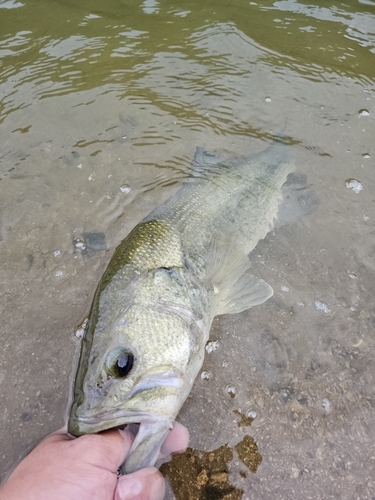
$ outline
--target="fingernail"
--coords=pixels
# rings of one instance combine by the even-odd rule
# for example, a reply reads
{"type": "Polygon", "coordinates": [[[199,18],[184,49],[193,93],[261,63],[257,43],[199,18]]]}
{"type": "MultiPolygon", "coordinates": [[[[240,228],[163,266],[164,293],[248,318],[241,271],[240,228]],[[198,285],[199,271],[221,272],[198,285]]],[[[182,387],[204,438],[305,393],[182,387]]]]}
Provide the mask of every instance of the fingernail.
{"type": "Polygon", "coordinates": [[[150,500],[160,500],[164,499],[165,493],[165,482],[164,478],[160,475],[158,474],[155,479],[151,487],[150,492],[150,500]]]}
{"type": "Polygon", "coordinates": [[[163,500],[165,493],[165,483],[164,479],[158,471],[150,468],[151,469],[143,469],[127,476],[123,476],[119,479],[115,496],[115,500],[139,500],[139,498],[146,498],[150,500],[163,500]]]}
{"type": "Polygon", "coordinates": [[[138,498],[139,494],[143,488],[141,481],[131,478],[127,478],[123,477],[121,481],[119,480],[117,487],[117,491],[116,500],[130,500],[138,498]]]}

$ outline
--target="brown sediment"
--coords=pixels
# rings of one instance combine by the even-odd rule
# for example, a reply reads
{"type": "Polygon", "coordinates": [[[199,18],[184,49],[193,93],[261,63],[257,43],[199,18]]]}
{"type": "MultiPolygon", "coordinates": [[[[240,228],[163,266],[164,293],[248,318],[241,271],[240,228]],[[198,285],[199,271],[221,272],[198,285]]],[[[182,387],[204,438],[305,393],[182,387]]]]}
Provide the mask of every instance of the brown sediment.
{"type": "Polygon", "coordinates": [[[251,426],[252,422],[253,422],[254,418],[250,417],[248,417],[242,413],[238,410],[233,410],[233,413],[241,417],[241,421],[237,422],[238,427],[249,426],[251,426]]]}
{"type": "Polygon", "coordinates": [[[182,454],[174,455],[169,463],[163,464],[160,470],[163,475],[168,478],[174,493],[177,500],[241,500],[244,491],[235,487],[229,481],[229,468],[228,464],[233,458],[233,451],[228,445],[224,445],[219,448],[210,452],[203,452],[189,448],[182,454]]]}
{"type": "MultiPolygon", "coordinates": [[[[229,477],[230,469],[229,464],[233,458],[233,449],[226,444],[211,452],[205,452],[188,448],[185,453],[173,456],[171,461],[162,465],[160,471],[169,481],[174,494],[177,500],[242,500],[244,491],[230,483],[229,477]]],[[[246,435],[234,448],[242,462],[251,472],[255,473],[262,460],[255,442],[251,436],[246,435]]],[[[246,478],[246,471],[239,471],[240,478],[246,478]]]]}
{"type": "Polygon", "coordinates": [[[253,438],[249,435],[245,435],[244,439],[235,446],[237,452],[240,459],[249,470],[254,473],[256,472],[258,467],[262,461],[262,457],[259,452],[256,444],[253,438]]]}

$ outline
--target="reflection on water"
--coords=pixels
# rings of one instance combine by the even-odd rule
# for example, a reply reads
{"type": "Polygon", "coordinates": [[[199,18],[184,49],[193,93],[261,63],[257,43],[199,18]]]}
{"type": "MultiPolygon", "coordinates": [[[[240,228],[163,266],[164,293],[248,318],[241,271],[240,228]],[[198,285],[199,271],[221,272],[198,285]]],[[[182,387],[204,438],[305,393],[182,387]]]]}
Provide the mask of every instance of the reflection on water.
{"type": "MultiPolygon", "coordinates": [[[[375,350],[373,297],[375,278],[373,251],[374,215],[374,100],[375,2],[368,0],[348,3],[293,0],[250,2],[190,2],[95,0],[81,4],[68,0],[49,2],[0,0],[0,122],[1,132],[0,169],[1,323],[0,385],[3,395],[0,413],[2,478],[37,440],[64,423],[75,357],[79,344],[74,332],[87,313],[95,287],[115,247],[137,222],[174,192],[189,175],[196,145],[234,157],[260,151],[286,124],[290,154],[296,166],[297,204],[291,203],[274,231],[251,252],[252,272],[274,286],[275,296],[263,305],[238,315],[216,318],[202,371],[179,417],[190,428],[192,448],[209,453],[226,445],[233,457],[226,462],[226,485],[246,498],[371,498],[375,489],[375,432],[371,420],[374,406],[375,350]],[[250,434],[263,459],[256,472],[242,476],[235,449],[250,434]],[[236,425],[240,415],[253,420],[250,428],[236,425]],[[289,215],[298,208],[306,215],[301,219],[289,215]]],[[[207,469],[207,486],[213,473],[207,469]]]]}

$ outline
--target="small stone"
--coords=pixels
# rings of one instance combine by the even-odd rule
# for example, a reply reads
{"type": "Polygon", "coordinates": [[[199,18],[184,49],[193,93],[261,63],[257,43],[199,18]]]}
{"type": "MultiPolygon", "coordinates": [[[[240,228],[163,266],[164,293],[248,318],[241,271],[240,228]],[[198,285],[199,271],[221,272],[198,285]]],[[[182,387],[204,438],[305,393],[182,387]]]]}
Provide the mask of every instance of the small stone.
{"type": "Polygon", "coordinates": [[[88,233],[83,233],[82,235],[84,239],[85,248],[94,252],[105,251],[107,248],[105,234],[101,232],[92,232],[88,233]]]}
{"type": "Polygon", "coordinates": [[[129,194],[131,191],[131,187],[127,184],[125,184],[120,187],[120,191],[125,194],[129,194]]]}
{"type": "Polygon", "coordinates": [[[206,344],[206,352],[210,354],[212,352],[218,349],[220,345],[218,340],[211,340],[213,341],[208,341],[206,344]]]}
{"type": "Polygon", "coordinates": [[[298,478],[300,474],[300,470],[296,466],[292,466],[291,471],[291,476],[293,479],[297,479],[298,478]]]}
{"type": "Polygon", "coordinates": [[[321,311],[327,314],[330,313],[330,309],[328,307],[324,302],[320,301],[316,301],[315,303],[315,307],[316,309],[321,311]]]}
{"type": "Polygon", "coordinates": [[[346,187],[353,190],[356,194],[360,193],[363,189],[361,182],[355,179],[348,179],[346,182],[346,187]]]}
{"type": "Polygon", "coordinates": [[[80,238],[76,238],[74,239],[73,240],[73,246],[77,249],[82,251],[86,249],[86,245],[84,240],[80,238]]]}
{"type": "Polygon", "coordinates": [[[212,375],[210,371],[202,371],[201,374],[201,379],[207,381],[211,379],[212,375]]]}
{"type": "Polygon", "coordinates": [[[234,398],[236,395],[236,387],[232,384],[228,384],[226,387],[226,392],[231,396],[229,397],[234,398]]]}
{"type": "Polygon", "coordinates": [[[324,412],[328,414],[332,411],[332,405],[329,399],[327,398],[323,398],[321,402],[321,406],[324,412]]]}

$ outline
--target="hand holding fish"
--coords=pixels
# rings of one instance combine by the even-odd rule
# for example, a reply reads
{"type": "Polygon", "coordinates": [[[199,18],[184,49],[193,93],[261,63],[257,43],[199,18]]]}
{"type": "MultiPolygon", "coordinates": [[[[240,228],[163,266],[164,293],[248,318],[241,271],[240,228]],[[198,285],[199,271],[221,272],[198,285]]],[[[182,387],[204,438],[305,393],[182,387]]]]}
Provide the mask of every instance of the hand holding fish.
{"type": "MultiPolygon", "coordinates": [[[[20,463],[0,492],[0,500],[14,500],[22,498],[29,500],[70,500],[74,499],[87,500],[129,500],[135,498],[142,500],[158,500],[164,498],[165,486],[164,479],[155,467],[148,467],[131,474],[117,478],[116,472],[125,460],[134,439],[131,433],[127,431],[110,430],[99,434],[87,435],[74,439],[68,436],[63,429],[47,437],[20,463]]],[[[171,453],[184,450],[188,442],[188,433],[186,428],[176,422],[174,427],[165,440],[161,450],[161,455],[166,456],[171,453]]]]}

